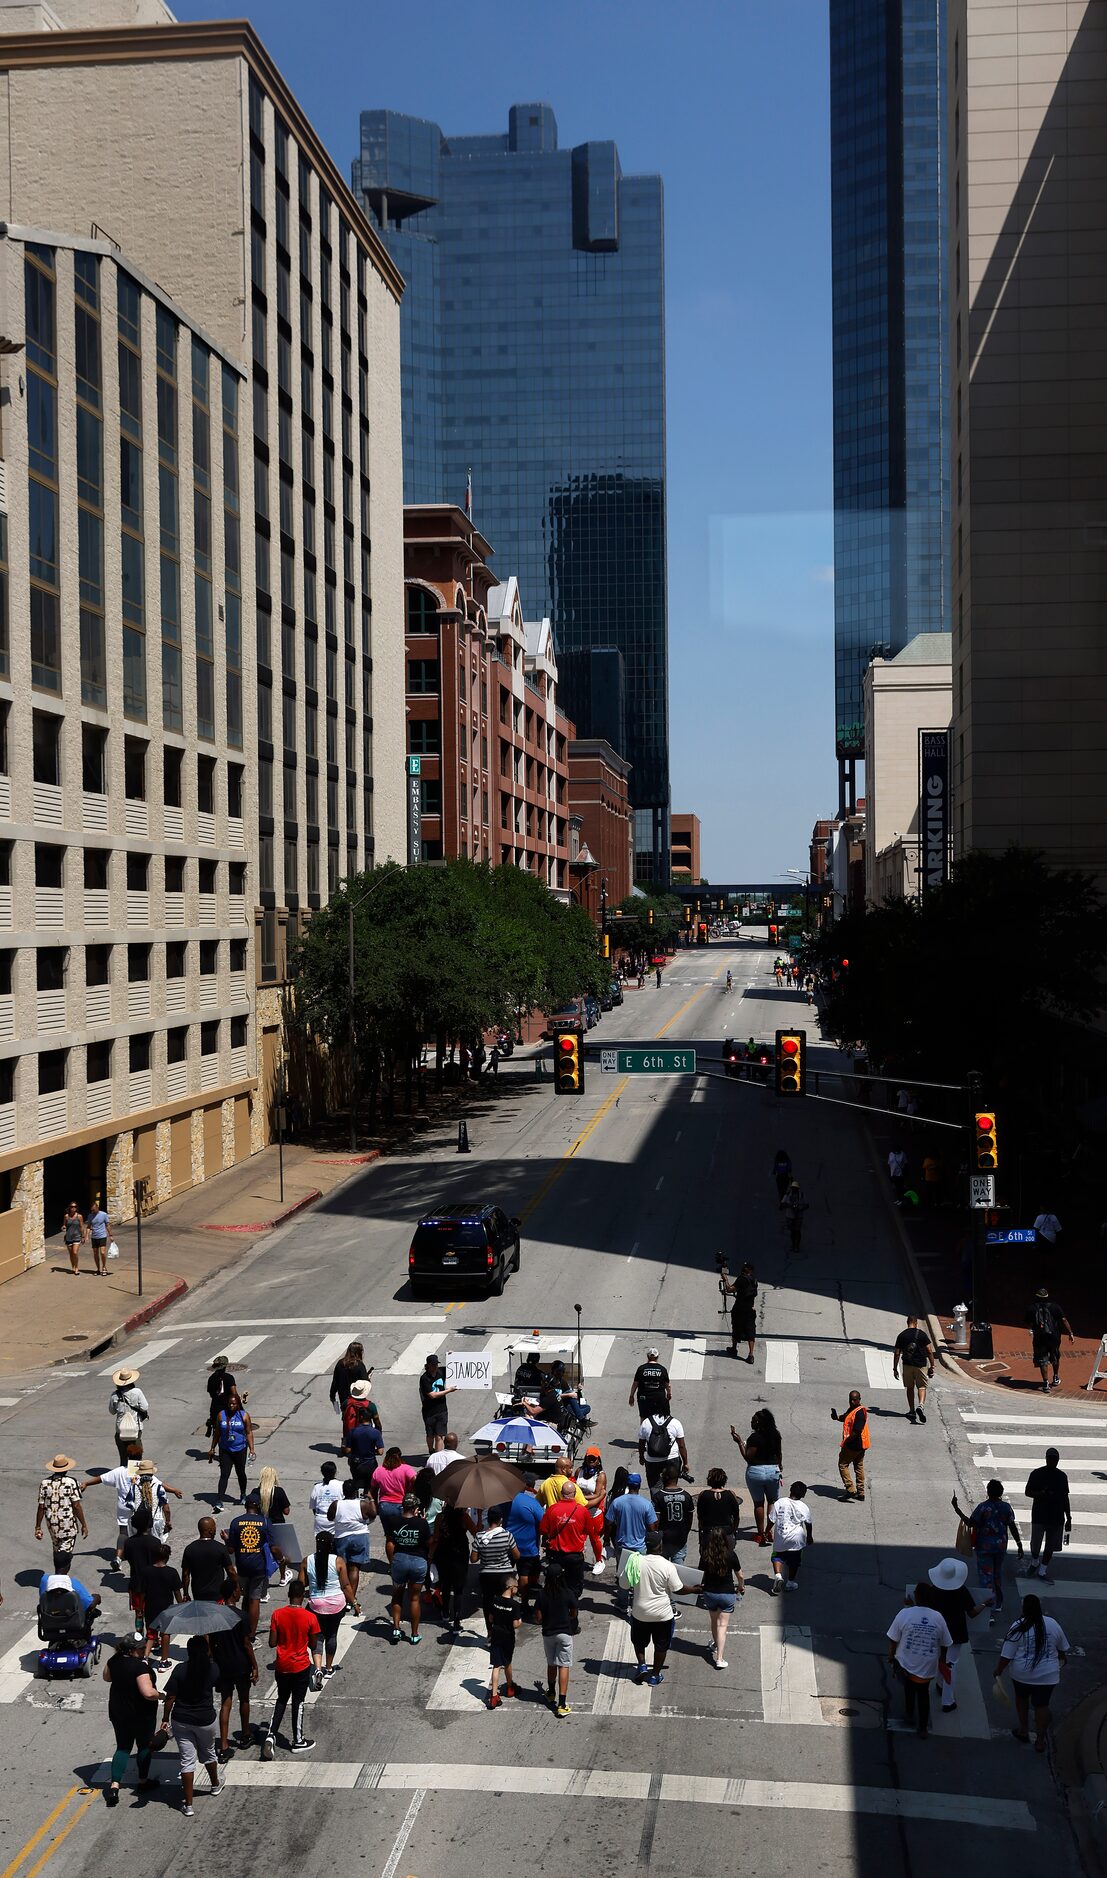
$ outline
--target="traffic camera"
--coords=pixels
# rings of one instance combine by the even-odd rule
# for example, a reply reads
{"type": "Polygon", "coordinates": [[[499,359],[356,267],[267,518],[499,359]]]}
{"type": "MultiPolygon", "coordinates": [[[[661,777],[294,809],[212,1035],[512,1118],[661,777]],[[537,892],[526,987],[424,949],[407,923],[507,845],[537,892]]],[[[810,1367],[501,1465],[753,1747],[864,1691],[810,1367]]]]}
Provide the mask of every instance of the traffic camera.
{"type": "Polygon", "coordinates": [[[558,1031],[554,1039],[554,1091],[556,1095],[573,1095],[583,1092],[584,1086],[583,1031],[579,1029],[558,1031]]]}
{"type": "Polygon", "coordinates": [[[994,1173],[998,1166],[998,1154],[996,1120],[994,1112],[976,1112],[974,1117],[975,1157],[975,1166],[978,1171],[984,1173],[994,1173]]]}
{"type": "Polygon", "coordinates": [[[804,1031],[796,1032],[776,1031],[776,1093],[780,1096],[801,1095],[805,1093],[806,1077],[806,1035],[804,1031]]]}

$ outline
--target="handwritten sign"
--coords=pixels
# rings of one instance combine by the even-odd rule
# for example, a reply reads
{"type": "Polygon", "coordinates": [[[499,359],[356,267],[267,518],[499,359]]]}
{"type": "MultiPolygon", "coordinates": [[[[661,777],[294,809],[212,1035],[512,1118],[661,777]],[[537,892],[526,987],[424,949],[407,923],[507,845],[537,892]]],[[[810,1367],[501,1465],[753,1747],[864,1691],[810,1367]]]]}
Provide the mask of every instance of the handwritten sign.
{"type": "Polygon", "coordinates": [[[479,1352],[447,1352],[445,1359],[446,1383],[460,1390],[490,1390],[492,1386],[492,1356],[479,1352]]]}

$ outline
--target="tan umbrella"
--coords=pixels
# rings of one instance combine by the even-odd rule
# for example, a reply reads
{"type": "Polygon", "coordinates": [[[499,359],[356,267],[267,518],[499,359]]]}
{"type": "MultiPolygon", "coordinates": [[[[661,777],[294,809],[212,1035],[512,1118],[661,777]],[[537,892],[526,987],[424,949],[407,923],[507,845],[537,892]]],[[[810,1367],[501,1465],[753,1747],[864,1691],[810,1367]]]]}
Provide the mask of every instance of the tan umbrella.
{"type": "Polygon", "coordinates": [[[495,1457],[464,1459],[452,1464],[438,1475],[435,1484],[438,1496],[447,1503],[483,1510],[510,1500],[525,1486],[524,1475],[520,1469],[495,1457]]]}

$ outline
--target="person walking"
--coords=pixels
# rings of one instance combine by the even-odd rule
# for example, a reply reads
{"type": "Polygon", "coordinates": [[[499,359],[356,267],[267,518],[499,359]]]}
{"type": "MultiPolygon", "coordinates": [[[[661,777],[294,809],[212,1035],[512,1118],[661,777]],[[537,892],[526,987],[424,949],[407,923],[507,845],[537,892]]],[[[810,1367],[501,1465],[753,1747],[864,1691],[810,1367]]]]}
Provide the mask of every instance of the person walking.
{"type": "Polygon", "coordinates": [[[394,1551],[393,1533],[402,1516],[404,1499],[411,1490],[417,1477],[416,1470],[403,1460],[402,1450],[395,1445],[387,1449],[381,1462],[371,1475],[371,1483],[386,1544],[386,1559],[390,1564],[394,1551]]]}
{"type": "Polygon", "coordinates": [[[215,1416],[208,1457],[209,1465],[214,1459],[217,1448],[219,1455],[219,1474],[213,1510],[217,1512],[222,1510],[230,1475],[234,1472],[242,1502],[246,1501],[246,1463],[256,1460],[252,1421],[236,1388],[230,1388],[225,1405],[215,1416]]]}
{"type": "Polygon", "coordinates": [[[143,1641],[128,1635],[118,1637],[103,1671],[103,1680],[109,1685],[108,1714],[116,1745],[110,1764],[109,1782],[104,1791],[105,1802],[110,1807],[118,1804],[121,1781],[132,1752],[136,1753],[138,1773],[137,1791],[147,1791],[160,1784],[150,1773],[160,1697],[143,1656],[143,1641]]]}
{"type": "Polygon", "coordinates": [[[345,1454],[349,1449],[349,1438],[354,1428],[366,1420],[382,1435],[381,1448],[384,1444],[379,1408],[373,1397],[370,1379],[363,1379],[353,1383],[342,1411],[342,1439],[340,1451],[345,1454]]]}
{"type": "Polygon", "coordinates": [[[179,1750],[179,1771],[182,1793],[180,1809],[184,1817],[192,1818],[196,1768],[202,1764],[208,1775],[212,1795],[222,1794],[224,1783],[217,1758],[216,1737],[218,1671],[211,1654],[207,1636],[193,1636],[188,1639],[186,1661],[173,1669],[165,1691],[164,1721],[170,1728],[179,1750]]]}
{"type": "Polygon", "coordinates": [[[966,1561],[959,1557],[947,1557],[928,1570],[929,1589],[926,1603],[944,1618],[952,1640],[946,1652],[949,1676],[941,1679],[942,1713],[949,1713],[957,1708],[956,1694],[958,1665],[962,1651],[969,1649],[968,1622],[986,1608],[983,1603],[977,1604],[966,1586],[968,1567],[966,1561]]]}
{"type": "Polygon", "coordinates": [[[343,1415],[354,1384],[358,1382],[368,1382],[371,1373],[364,1362],[364,1347],[360,1339],[349,1342],[345,1352],[334,1365],[329,1393],[329,1399],[338,1414],[343,1415]]]}
{"type": "MultiPolygon", "coordinates": [[[[783,1204],[784,1198],[792,1179],[792,1163],[789,1153],[783,1148],[777,1149],[772,1166],[772,1173],[778,1196],[778,1206],[783,1204]]],[[[750,1056],[754,1055],[755,1045],[751,1037],[747,1050],[750,1056]]]]}
{"type": "Polygon", "coordinates": [[[271,1614],[269,1629],[269,1645],[276,1650],[276,1701],[261,1748],[261,1760],[272,1760],[279,1730],[287,1708],[291,1704],[292,1737],[290,1748],[292,1753],[311,1752],[316,1742],[303,1733],[304,1711],[313,1668],[322,1669],[321,1629],[316,1615],[305,1608],[305,1590],[299,1579],[295,1577],[287,1587],[288,1603],[271,1614]]]}
{"type": "Polygon", "coordinates": [[[152,1516],[148,1505],[137,1505],[132,1516],[132,1530],[123,1547],[123,1558],[129,1569],[129,1605],[133,1615],[135,1638],[142,1644],[145,1639],[145,1588],[147,1571],[158,1562],[162,1541],[152,1533],[152,1516]]]}
{"type": "Polygon", "coordinates": [[[140,1377],[139,1370],[123,1366],[112,1374],[113,1392],[109,1399],[108,1410],[115,1420],[115,1439],[120,1462],[129,1459],[129,1451],[138,1443],[140,1455],[144,1424],[149,1418],[149,1405],[144,1393],[137,1387],[140,1377]]]}
{"type": "Polygon", "coordinates": [[[629,1553],[645,1554],[647,1533],[658,1525],[658,1517],[652,1503],[641,1495],[642,1476],[636,1471],[627,1473],[625,1488],[608,1502],[606,1529],[616,1551],[616,1608],[626,1609],[631,1601],[623,1571],[629,1553]]]}
{"type": "MultiPolygon", "coordinates": [[[[537,1591],[541,1574],[541,1551],[540,1524],[545,1508],[535,1492],[536,1476],[529,1472],[524,1474],[524,1485],[509,1504],[505,1517],[505,1526],[515,1544],[517,1553],[517,1576],[523,1617],[529,1616],[528,1604],[531,1594],[537,1591]]],[[[440,1584],[442,1580],[441,1545],[438,1560],[440,1584]]],[[[467,1568],[469,1561],[469,1550],[467,1546],[465,1556],[467,1568]]]]}
{"type": "Polygon", "coordinates": [[[832,1407],[831,1418],[842,1425],[842,1434],[839,1451],[838,1466],[846,1500],[864,1500],[866,1496],[865,1456],[871,1445],[868,1410],[862,1405],[860,1392],[854,1390],[849,1393],[847,1410],[840,1415],[832,1407]],[[853,1471],[853,1483],[850,1477],[851,1467],[853,1471]]]}
{"type": "Polygon", "coordinates": [[[919,1325],[917,1316],[912,1314],[907,1317],[905,1330],[899,1333],[895,1342],[893,1357],[893,1377],[898,1380],[901,1367],[908,1408],[907,1419],[911,1424],[927,1422],[924,1408],[928,1381],[934,1376],[934,1352],[930,1337],[919,1325]]]}
{"type": "Polygon", "coordinates": [[[706,1485],[699,1495],[696,1504],[697,1521],[701,1543],[709,1529],[720,1528],[733,1542],[736,1538],[740,1522],[741,1498],[727,1486],[727,1474],[722,1468],[711,1468],[707,1474],[706,1485]]]}
{"type": "Polygon", "coordinates": [[[686,1560],[688,1540],[695,1512],[695,1506],[691,1496],[680,1484],[678,1464],[670,1461],[663,1469],[660,1485],[652,1492],[651,1499],[657,1519],[657,1529],[660,1535],[662,1554],[674,1564],[682,1564],[686,1560]]]}
{"type": "Polygon", "coordinates": [[[1028,1316],[1032,1333],[1032,1360],[1041,1373],[1043,1393],[1060,1386],[1060,1343],[1062,1331],[1068,1335],[1070,1344],[1075,1341],[1070,1323],[1061,1305],[1051,1299],[1048,1287],[1042,1286],[1037,1290],[1034,1305],[1028,1316]],[[1047,1372],[1051,1367],[1053,1372],[1052,1383],[1048,1379],[1047,1372]]]}
{"type": "Polygon", "coordinates": [[[259,1669],[254,1649],[241,1614],[237,1614],[233,1627],[213,1634],[210,1639],[213,1662],[216,1666],[219,1701],[217,1759],[221,1765],[229,1761],[235,1751],[230,1740],[230,1722],[236,1695],[239,1703],[239,1727],[236,1744],[244,1749],[251,1744],[253,1737],[251,1725],[251,1693],[259,1679],[259,1669]]]}
{"type": "Polygon", "coordinates": [[[369,1565],[371,1558],[369,1524],[378,1510],[371,1493],[361,1491],[354,1480],[343,1482],[341,1495],[333,1505],[335,1549],[345,1568],[352,1596],[356,1600],[359,1587],[361,1569],[369,1565]]]}
{"type": "Polygon", "coordinates": [[[1059,1451],[1051,1446],[1046,1450],[1044,1465],[1032,1470],[1026,1482],[1025,1493],[1031,1504],[1030,1569],[1044,1582],[1050,1582],[1048,1571],[1053,1557],[1071,1537],[1072,1518],[1068,1476],[1059,1469],[1059,1451]]]}
{"type": "Polygon", "coordinates": [[[284,1587],[294,1568],[299,1565],[302,1555],[294,1525],[290,1521],[291,1503],[274,1467],[267,1466],[261,1469],[257,1491],[265,1517],[269,1520],[273,1536],[283,1555],[284,1562],[280,1568],[278,1583],[284,1587]]]}
{"type": "Polygon", "coordinates": [[[674,1596],[696,1595],[687,1591],[676,1566],[662,1556],[660,1535],[654,1530],[646,1534],[645,1553],[630,1553],[620,1567],[620,1579],[630,1596],[630,1625],[631,1641],[636,1660],[635,1681],[657,1686],[665,1680],[664,1669],[675,1621],[674,1596]],[[652,1646],[652,1663],[646,1665],[646,1649],[652,1646]]]}
{"type": "Polygon", "coordinates": [[[663,1412],[671,1400],[671,1384],[667,1368],[661,1363],[659,1351],[655,1345],[647,1348],[644,1362],[640,1363],[635,1371],[628,1400],[628,1406],[637,1402],[640,1418],[645,1418],[654,1410],[663,1412]]]}
{"type": "Polygon", "coordinates": [[[337,1481],[337,1464],[333,1461],[324,1461],[320,1468],[320,1478],[311,1489],[309,1503],[315,1535],[325,1530],[334,1535],[334,1523],[333,1510],[341,1496],[341,1488],[337,1481]]]}
{"type": "Polygon", "coordinates": [[[214,1431],[215,1420],[220,1410],[226,1407],[229,1393],[236,1388],[236,1380],[229,1367],[229,1358],[223,1353],[213,1358],[205,1385],[209,1403],[205,1433],[210,1442],[214,1431]]]}
{"type": "Polygon", "coordinates": [[[688,1454],[683,1424],[671,1415],[667,1407],[661,1411],[653,1411],[641,1421],[638,1433],[638,1462],[645,1467],[647,1486],[651,1490],[660,1483],[663,1469],[670,1462],[677,1461],[686,1474],[688,1469],[688,1454]]]}
{"type": "Polygon", "coordinates": [[[256,1635],[262,1597],[267,1596],[271,1556],[282,1567],[285,1562],[283,1553],[261,1508],[260,1494],[253,1492],[247,1495],[243,1512],[232,1520],[224,1536],[232,1555],[249,1636],[252,1642],[256,1635]]]}
{"type": "Polygon", "coordinates": [[[799,1572],[805,1547],[813,1542],[813,1525],[810,1509],[806,1501],[807,1483],[796,1481],[790,1485],[788,1496],[781,1496],[769,1510],[768,1533],[774,1577],[770,1593],[775,1596],[784,1591],[797,1591],[799,1572]]]}
{"type": "Polygon", "coordinates": [[[76,1202],[71,1200],[68,1204],[63,1215],[61,1230],[63,1242],[69,1255],[71,1275],[79,1275],[80,1265],[80,1249],[86,1238],[86,1228],[84,1216],[79,1212],[76,1202]]]}
{"type": "Polygon", "coordinates": [[[87,1539],[89,1534],[79,1486],[74,1476],[74,1461],[66,1455],[58,1453],[48,1462],[46,1472],[39,1485],[34,1531],[36,1541],[42,1542],[44,1521],[50,1536],[55,1571],[60,1571],[59,1557],[71,1558],[76,1549],[78,1533],[87,1539]]]}
{"type": "Polygon", "coordinates": [[[455,1391],[455,1385],[447,1385],[445,1372],[437,1355],[433,1353],[427,1356],[423,1373],[419,1378],[418,1386],[428,1454],[442,1449],[448,1428],[448,1411],[444,1398],[455,1391]]]}
{"type": "Polygon", "coordinates": [[[159,1539],[172,1532],[172,1517],[168,1497],[183,1498],[183,1492],[160,1480],[154,1461],[140,1458],[134,1465],[134,1478],[132,1490],[132,1505],[134,1509],[145,1505],[151,1514],[151,1532],[159,1539]]]}
{"type": "Polygon", "coordinates": [[[744,1340],[747,1344],[746,1362],[753,1364],[755,1355],[756,1329],[756,1304],[758,1288],[754,1265],[747,1259],[732,1281],[724,1270],[721,1279],[723,1294],[735,1298],[731,1310],[731,1357],[738,1360],[738,1343],[744,1340]]]}
{"type": "Polygon", "coordinates": [[[746,1466],[746,1484],[752,1498],[758,1546],[766,1544],[766,1509],[774,1504],[779,1494],[782,1475],[782,1441],[775,1419],[770,1410],[763,1408],[752,1413],[750,1435],[744,1440],[731,1424],[731,1437],[738,1445],[746,1466]]]}
{"type": "Polygon", "coordinates": [[[583,1588],[585,1547],[591,1532],[591,1516],[576,1483],[568,1479],[564,1482],[560,1500],[547,1507],[539,1524],[539,1535],[549,1556],[558,1556],[568,1586],[574,1600],[579,1600],[583,1588]]]}
{"type": "MultiPolygon", "coordinates": [[[[446,1505],[434,1525],[435,1547],[435,1565],[438,1575],[443,1614],[449,1635],[456,1637],[461,1630],[471,1561],[471,1542],[476,1524],[465,1508],[446,1505]]],[[[520,1559],[520,1566],[525,1562],[528,1568],[528,1581],[538,1586],[541,1569],[535,1523],[534,1558],[520,1559]]],[[[509,1528],[521,1552],[521,1542],[509,1519],[509,1528]]],[[[534,1505],[540,1518],[542,1510],[540,1502],[534,1499],[534,1505]]],[[[522,1497],[521,1493],[512,1504],[512,1510],[522,1497]]]]}
{"type": "MultiPolygon", "coordinates": [[[[558,1719],[566,1719],[572,1711],[568,1701],[569,1679],[574,1657],[574,1636],[579,1628],[576,1600],[566,1580],[562,1558],[556,1554],[550,1556],[535,1606],[536,1615],[540,1618],[546,1666],[546,1698],[558,1719]]],[[[540,1681],[537,1686],[541,1692],[543,1686],[540,1681]]]]}
{"type": "Polygon", "coordinates": [[[744,1593],[744,1582],[739,1559],[731,1538],[719,1527],[709,1528],[701,1543],[699,1563],[702,1579],[698,1602],[709,1614],[712,1639],[709,1654],[718,1670],[724,1670],[729,1666],[725,1656],[726,1637],[730,1618],[744,1593]]]}
{"type": "Polygon", "coordinates": [[[318,1619],[325,1662],[321,1673],[323,1678],[330,1679],[335,1673],[335,1659],[340,1624],[346,1611],[360,1617],[361,1608],[344,1559],[337,1552],[333,1534],[324,1532],[317,1535],[315,1547],[299,1564],[299,1580],[305,1591],[305,1606],[318,1619]]]}
{"type": "Polygon", "coordinates": [[[515,1572],[509,1572],[499,1590],[490,1599],[485,1612],[489,1638],[490,1678],[488,1705],[490,1711],[498,1708],[502,1702],[498,1687],[501,1671],[505,1677],[504,1696],[514,1698],[517,1694],[513,1673],[513,1663],[516,1633],[522,1623],[522,1610],[517,1596],[518,1580],[515,1572]]]}
{"type": "Polygon", "coordinates": [[[218,1538],[216,1521],[208,1515],[197,1522],[198,1538],[186,1545],[181,1556],[182,1589],[185,1599],[233,1604],[238,1602],[240,1593],[234,1558],[225,1542],[218,1538]]]}
{"type": "Polygon", "coordinates": [[[928,1584],[922,1582],[916,1586],[914,1603],[902,1606],[886,1632],[889,1643],[888,1657],[904,1689],[906,1717],[909,1726],[914,1725],[919,1736],[925,1738],[929,1732],[930,1709],[930,1685],[939,1671],[944,1682],[948,1650],[952,1647],[952,1638],[944,1616],[927,1604],[928,1584]]]}
{"type": "Polygon", "coordinates": [[[907,1153],[898,1143],[890,1149],[887,1158],[889,1176],[897,1204],[902,1201],[906,1181],[907,1165],[907,1153]]]}
{"type": "Polygon", "coordinates": [[[169,1632],[162,1628],[158,1620],[171,1610],[173,1605],[184,1601],[181,1575],[170,1562],[172,1550],[163,1540],[146,1572],[144,1590],[146,1617],[146,1635],[145,1652],[152,1669],[169,1669],[169,1632]],[[152,1662],[155,1643],[160,1647],[160,1661],[156,1666],[152,1662]]]}
{"type": "Polygon", "coordinates": [[[1003,1608],[1003,1566],[1010,1536],[1015,1540],[1019,1557],[1023,1558],[1024,1550],[1012,1507],[1004,1498],[1004,1486],[997,1478],[987,1482],[987,1499],[977,1504],[968,1515],[962,1511],[954,1494],[951,1503],[956,1513],[972,1530],[979,1584],[987,1594],[985,1601],[990,1607],[989,1625],[994,1627],[997,1615],[1003,1608]]]}
{"type": "Polygon", "coordinates": [[[803,1216],[809,1208],[809,1204],[804,1197],[798,1182],[792,1179],[782,1201],[781,1207],[789,1237],[789,1243],[792,1251],[799,1251],[802,1237],[803,1216]]]}
{"type": "Polygon", "coordinates": [[[86,1222],[88,1235],[94,1261],[94,1267],[98,1275],[106,1275],[108,1247],[110,1239],[110,1220],[97,1195],[94,1200],[86,1222]]]}
{"type": "Polygon", "coordinates": [[[488,1509],[487,1524],[472,1535],[471,1562],[479,1565],[482,1605],[487,1630],[490,1627],[490,1610],[493,1599],[501,1593],[509,1575],[515,1577],[520,1555],[514,1539],[504,1524],[505,1506],[496,1506],[488,1509]]]}
{"type": "MultiPolygon", "coordinates": [[[[372,1403],[356,1401],[352,1395],[350,1400],[355,1412],[353,1425],[346,1434],[344,1451],[348,1459],[351,1476],[362,1491],[370,1490],[374,1471],[378,1465],[384,1449],[384,1437],[371,1416],[372,1403]]],[[[368,1384],[354,1384],[355,1391],[363,1386],[368,1393],[368,1384]]],[[[438,1460],[446,1450],[428,1458],[438,1460]]]]}
{"type": "Polygon", "coordinates": [[[391,1643],[398,1644],[403,1635],[402,1622],[404,1596],[408,1598],[411,1645],[421,1643],[421,1596],[437,1544],[415,1495],[410,1492],[404,1500],[401,1517],[393,1532],[394,1550],[392,1561],[391,1643]]]}
{"type": "Polygon", "coordinates": [[[1033,1229],[1036,1235],[1036,1242],[1044,1246],[1050,1251],[1056,1251],[1063,1229],[1058,1217],[1053,1211],[1047,1209],[1039,1213],[1033,1221],[1033,1229]]]}
{"type": "Polygon", "coordinates": [[[123,1560],[123,1548],[131,1530],[131,1517],[137,1502],[137,1469],[142,1453],[141,1442],[136,1441],[127,1449],[125,1459],[116,1467],[93,1476],[81,1483],[81,1494],[96,1486],[105,1486],[115,1490],[116,1498],[116,1523],[117,1527],[115,1556],[117,1565],[123,1560]]]}
{"type": "Polygon", "coordinates": [[[1003,1644],[994,1674],[997,1683],[1001,1680],[1007,1665],[1011,1665],[1018,1725],[1012,1732],[1016,1740],[1029,1742],[1029,1710],[1034,1709],[1035,1746],[1038,1753],[1046,1752],[1050,1719],[1049,1703],[1072,1645],[1056,1620],[1043,1614],[1039,1596],[1028,1593],[1023,1600],[1021,1617],[1011,1628],[1003,1644]]]}
{"type": "Polygon", "coordinates": [[[603,1466],[601,1449],[591,1446],[586,1451],[576,1477],[578,1489],[583,1495],[589,1518],[589,1535],[594,1557],[593,1576],[602,1575],[605,1567],[604,1530],[607,1479],[603,1466]]]}

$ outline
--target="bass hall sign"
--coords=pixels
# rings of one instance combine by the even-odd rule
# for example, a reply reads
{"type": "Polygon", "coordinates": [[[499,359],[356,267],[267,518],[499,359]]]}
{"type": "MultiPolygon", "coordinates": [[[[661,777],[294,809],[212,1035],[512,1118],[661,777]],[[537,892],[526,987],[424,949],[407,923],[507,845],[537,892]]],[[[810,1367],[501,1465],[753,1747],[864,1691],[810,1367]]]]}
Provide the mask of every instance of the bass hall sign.
{"type": "Polygon", "coordinates": [[[920,844],[920,892],[941,886],[948,877],[950,833],[949,770],[949,731],[919,731],[919,809],[918,820],[920,844]]]}

